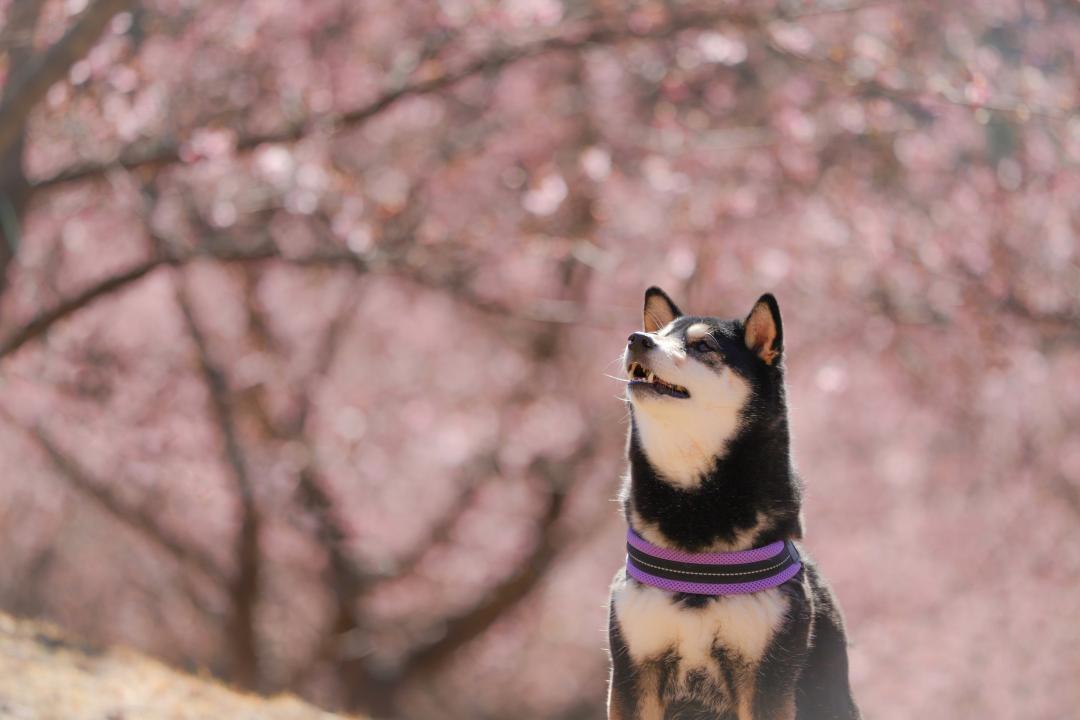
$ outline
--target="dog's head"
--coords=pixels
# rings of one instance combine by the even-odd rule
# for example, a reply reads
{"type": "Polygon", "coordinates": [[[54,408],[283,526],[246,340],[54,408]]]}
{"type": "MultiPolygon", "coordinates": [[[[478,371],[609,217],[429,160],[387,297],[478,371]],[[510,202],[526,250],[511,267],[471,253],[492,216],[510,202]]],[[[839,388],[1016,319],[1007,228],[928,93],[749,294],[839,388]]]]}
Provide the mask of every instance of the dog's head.
{"type": "Polygon", "coordinates": [[[684,315],[664,291],[652,286],[645,293],[643,330],[630,334],[623,359],[628,377],[627,397],[632,409],[633,430],[650,464],[668,480],[682,486],[692,485],[715,464],[729,441],[742,429],[754,422],[769,422],[770,416],[785,417],[782,368],[783,338],[779,308],[772,294],[762,295],[744,320],[726,320],[714,317],[684,315]]]}

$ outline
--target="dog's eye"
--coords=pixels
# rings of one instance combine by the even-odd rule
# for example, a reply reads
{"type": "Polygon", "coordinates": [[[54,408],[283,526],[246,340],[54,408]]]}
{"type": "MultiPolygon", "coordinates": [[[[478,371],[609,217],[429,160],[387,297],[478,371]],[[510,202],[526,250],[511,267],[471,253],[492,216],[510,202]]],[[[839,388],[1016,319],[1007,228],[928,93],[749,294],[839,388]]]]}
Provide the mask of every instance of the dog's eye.
{"type": "Polygon", "coordinates": [[[689,345],[689,348],[697,352],[711,352],[717,350],[715,342],[710,338],[704,338],[694,342],[689,345]]]}

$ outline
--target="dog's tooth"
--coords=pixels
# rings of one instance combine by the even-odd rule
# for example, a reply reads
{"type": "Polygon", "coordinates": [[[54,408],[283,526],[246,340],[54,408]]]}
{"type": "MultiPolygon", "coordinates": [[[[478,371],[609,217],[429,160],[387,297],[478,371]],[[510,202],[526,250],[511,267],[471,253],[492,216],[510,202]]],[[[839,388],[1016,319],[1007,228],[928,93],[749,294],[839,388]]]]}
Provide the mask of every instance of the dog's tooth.
{"type": "Polygon", "coordinates": [[[647,376],[647,380],[650,384],[651,383],[655,382],[655,375],[653,372],[649,372],[647,376]]]}

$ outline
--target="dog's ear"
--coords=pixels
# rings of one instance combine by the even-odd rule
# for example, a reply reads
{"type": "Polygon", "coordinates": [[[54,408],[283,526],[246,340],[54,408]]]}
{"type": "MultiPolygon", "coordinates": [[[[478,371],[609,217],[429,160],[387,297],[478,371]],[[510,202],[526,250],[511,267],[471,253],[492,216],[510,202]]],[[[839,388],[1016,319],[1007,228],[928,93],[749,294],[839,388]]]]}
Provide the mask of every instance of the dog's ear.
{"type": "Polygon", "coordinates": [[[783,347],[782,323],[778,303],[772,294],[767,293],[760,297],[747,317],[744,324],[744,339],[747,347],[753,351],[765,362],[771,365],[780,357],[783,347]]]}
{"type": "Polygon", "coordinates": [[[675,319],[683,314],[665,292],[658,287],[652,286],[646,290],[644,299],[643,326],[646,332],[655,332],[662,328],[675,319]]]}

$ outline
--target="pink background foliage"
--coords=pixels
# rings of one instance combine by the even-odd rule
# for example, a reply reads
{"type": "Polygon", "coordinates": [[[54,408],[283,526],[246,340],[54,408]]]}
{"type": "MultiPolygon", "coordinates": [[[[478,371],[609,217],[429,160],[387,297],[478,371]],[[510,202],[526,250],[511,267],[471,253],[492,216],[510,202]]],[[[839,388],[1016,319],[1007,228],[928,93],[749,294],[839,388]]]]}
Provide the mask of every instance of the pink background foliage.
{"type": "MultiPolygon", "coordinates": [[[[99,40],[27,115],[20,170],[29,186],[0,300],[0,609],[51,619],[99,642],[124,643],[263,691],[291,690],[324,705],[415,717],[597,718],[604,712],[606,587],[621,559],[623,524],[616,507],[626,423],[617,358],[628,333],[639,327],[642,289],[659,283],[692,312],[741,318],[761,291],[774,291],[783,310],[796,462],[806,482],[807,544],[836,588],[848,618],[854,690],[867,718],[1067,718],[1080,703],[1080,383],[1080,117],[1078,110],[1080,15],[1070,3],[988,0],[957,3],[662,2],[242,0],[202,3],[151,0],[114,15],[99,40]],[[239,589],[243,518],[258,520],[255,595],[239,589]],[[51,309],[144,262],[148,272],[48,319],[51,309]],[[255,651],[236,638],[247,606],[255,651]],[[434,646],[443,654],[421,662],[416,649],[434,646]],[[457,616],[479,621],[453,635],[457,616]],[[304,493],[322,490],[329,512],[304,493]],[[48,326],[19,338],[41,316],[48,326]],[[526,568],[515,591],[504,582],[526,568]]],[[[42,49],[59,40],[85,4],[46,1],[33,33],[5,40],[5,81],[19,74],[15,48],[42,49]]]]}

